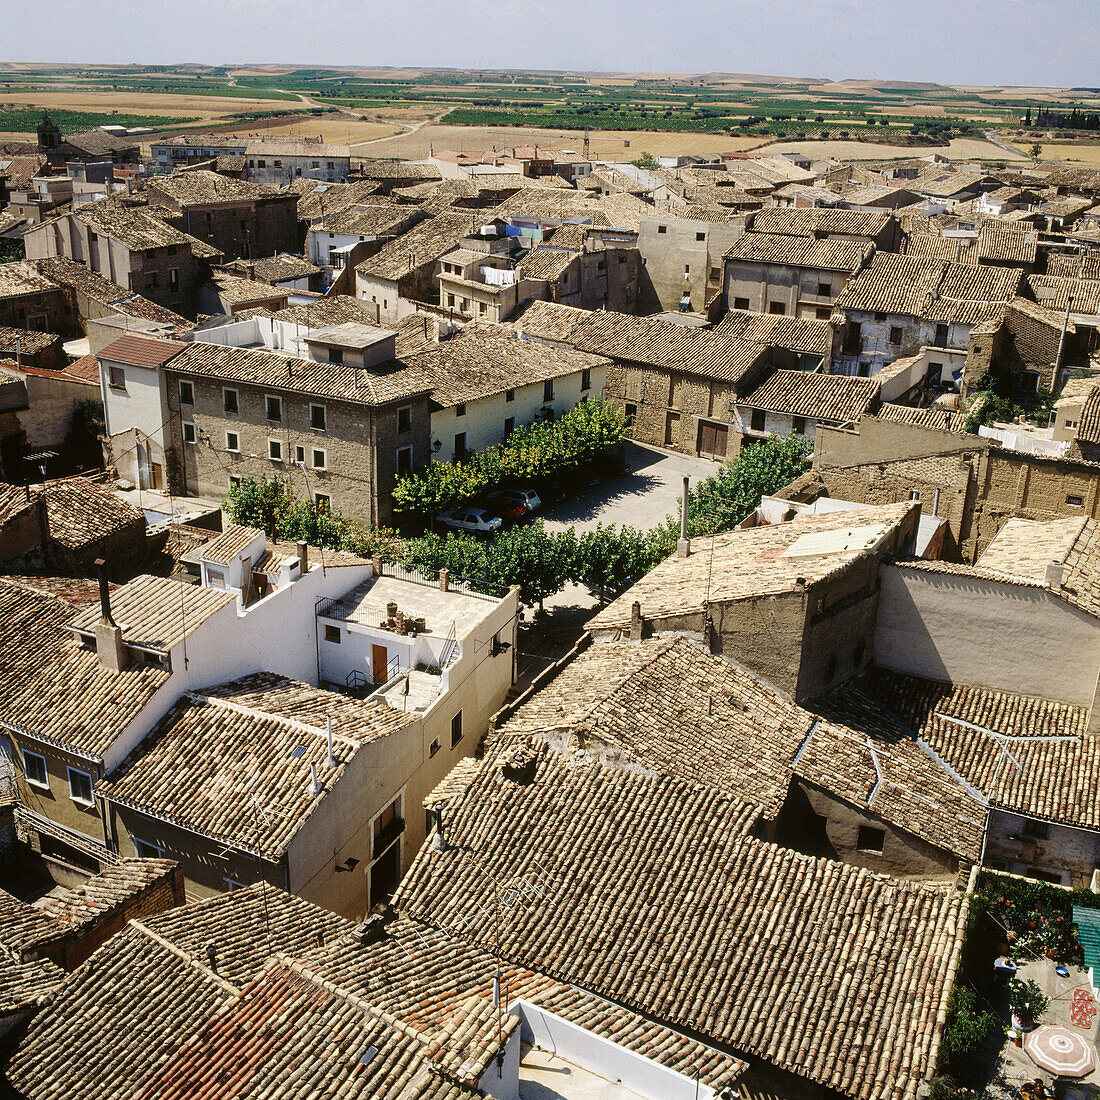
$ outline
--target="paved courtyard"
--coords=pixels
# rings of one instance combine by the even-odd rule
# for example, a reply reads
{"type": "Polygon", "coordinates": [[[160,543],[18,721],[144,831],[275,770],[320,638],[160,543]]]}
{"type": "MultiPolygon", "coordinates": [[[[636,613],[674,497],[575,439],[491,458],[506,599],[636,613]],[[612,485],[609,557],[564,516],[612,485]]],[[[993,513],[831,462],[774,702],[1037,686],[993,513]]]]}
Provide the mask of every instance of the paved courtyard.
{"type": "Polygon", "coordinates": [[[578,496],[546,509],[541,515],[548,529],[559,530],[574,526],[578,532],[595,528],[599,523],[628,525],[643,529],[654,526],[675,510],[682,491],[682,479],[686,474],[693,484],[716,471],[721,463],[669,452],[629,441],[625,445],[624,458],[631,468],[631,473],[604,481],[578,496]]]}

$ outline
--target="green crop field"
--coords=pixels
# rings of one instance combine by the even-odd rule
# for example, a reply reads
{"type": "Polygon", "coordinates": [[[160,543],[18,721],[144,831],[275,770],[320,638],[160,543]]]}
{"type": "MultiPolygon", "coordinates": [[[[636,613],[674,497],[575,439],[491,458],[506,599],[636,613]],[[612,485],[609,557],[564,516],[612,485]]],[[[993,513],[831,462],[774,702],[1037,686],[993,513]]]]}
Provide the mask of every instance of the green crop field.
{"type": "MultiPolygon", "coordinates": [[[[105,125],[120,125],[126,127],[160,127],[177,125],[195,119],[147,115],[99,113],[50,109],[50,117],[64,133],[77,133],[105,125]]],[[[15,108],[0,106],[0,132],[33,132],[42,118],[42,111],[38,108],[15,108]]]]}

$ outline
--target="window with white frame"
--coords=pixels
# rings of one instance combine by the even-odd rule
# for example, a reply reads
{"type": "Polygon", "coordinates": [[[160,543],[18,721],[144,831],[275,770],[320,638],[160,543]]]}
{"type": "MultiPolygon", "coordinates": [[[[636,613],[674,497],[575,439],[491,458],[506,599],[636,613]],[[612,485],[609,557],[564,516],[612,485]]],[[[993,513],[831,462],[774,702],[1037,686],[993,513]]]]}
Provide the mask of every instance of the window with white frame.
{"type": "Polygon", "coordinates": [[[165,854],[165,848],[152,842],[146,841],[137,837],[132,837],[132,840],[136,855],[141,858],[163,858],[165,854]]]}
{"type": "Polygon", "coordinates": [[[191,381],[181,379],[178,384],[179,398],[181,405],[194,405],[194,387],[191,381]]]}
{"type": "Polygon", "coordinates": [[[183,422],[182,429],[183,442],[187,444],[192,444],[196,443],[197,436],[196,432],[196,428],[193,422],[183,422]]]}
{"type": "Polygon", "coordinates": [[[81,805],[90,806],[95,805],[92,793],[92,777],[89,773],[70,767],[67,770],[70,796],[71,800],[81,805]]]}
{"type": "Polygon", "coordinates": [[[310,425],[312,429],[319,431],[325,431],[327,422],[326,406],[319,404],[310,404],[310,425]]]}
{"type": "Polygon", "coordinates": [[[125,371],[121,366],[111,365],[109,369],[109,384],[111,388],[125,390],[126,384],[125,371]]]}
{"type": "Polygon", "coordinates": [[[22,752],[25,776],[28,783],[33,786],[45,790],[49,790],[49,779],[46,758],[38,753],[23,749],[22,752]]]}
{"type": "Polygon", "coordinates": [[[237,414],[239,411],[239,395],[237,390],[232,388],[225,388],[223,391],[223,409],[226,414],[237,414]]]}
{"type": "Polygon", "coordinates": [[[267,420],[274,422],[281,422],[283,418],[282,401],[281,397],[274,395],[265,395],[265,408],[267,420]]]}
{"type": "Polygon", "coordinates": [[[301,445],[296,445],[294,449],[294,461],[296,465],[304,465],[305,461],[305,447],[301,445]]]}
{"type": "Polygon", "coordinates": [[[327,469],[327,458],[325,450],[314,448],[312,451],[312,464],[314,469],[323,470],[327,469]]]}
{"type": "Polygon", "coordinates": [[[273,461],[281,462],[283,457],[282,448],[282,442],[277,439],[269,439],[268,444],[269,458],[273,461]]]}
{"type": "Polygon", "coordinates": [[[226,449],[231,452],[239,452],[239,437],[237,432],[226,432],[226,449]]]}

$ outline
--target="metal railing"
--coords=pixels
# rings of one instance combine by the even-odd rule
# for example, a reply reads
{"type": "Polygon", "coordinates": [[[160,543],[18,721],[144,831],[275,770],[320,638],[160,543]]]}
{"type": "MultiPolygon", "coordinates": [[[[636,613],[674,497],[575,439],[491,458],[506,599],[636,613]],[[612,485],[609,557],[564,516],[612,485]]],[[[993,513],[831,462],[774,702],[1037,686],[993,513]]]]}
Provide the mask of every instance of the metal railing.
{"type": "MultiPolygon", "coordinates": [[[[507,586],[483,578],[458,576],[451,574],[448,578],[448,591],[495,601],[504,597],[508,591],[507,586]]],[[[383,562],[383,575],[396,579],[439,589],[439,576],[430,576],[414,568],[398,562],[383,562]]]]}
{"type": "Polygon", "coordinates": [[[50,837],[101,862],[116,864],[120,858],[101,843],[83,833],[69,829],[21,805],[17,805],[15,809],[16,823],[24,833],[28,828],[50,837]]]}

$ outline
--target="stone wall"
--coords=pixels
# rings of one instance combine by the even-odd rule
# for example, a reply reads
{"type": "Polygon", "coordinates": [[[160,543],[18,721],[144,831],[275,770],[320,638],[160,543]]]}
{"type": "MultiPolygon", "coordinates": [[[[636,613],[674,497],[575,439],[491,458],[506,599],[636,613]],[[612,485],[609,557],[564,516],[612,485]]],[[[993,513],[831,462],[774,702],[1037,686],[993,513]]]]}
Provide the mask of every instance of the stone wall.
{"type": "Polygon", "coordinates": [[[986,842],[985,861],[992,868],[1034,878],[1042,878],[1075,888],[1090,886],[1093,872],[1100,866],[1100,833],[1089,830],[1071,828],[1026,818],[995,808],[991,813],[986,842]]]}

